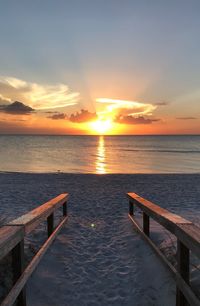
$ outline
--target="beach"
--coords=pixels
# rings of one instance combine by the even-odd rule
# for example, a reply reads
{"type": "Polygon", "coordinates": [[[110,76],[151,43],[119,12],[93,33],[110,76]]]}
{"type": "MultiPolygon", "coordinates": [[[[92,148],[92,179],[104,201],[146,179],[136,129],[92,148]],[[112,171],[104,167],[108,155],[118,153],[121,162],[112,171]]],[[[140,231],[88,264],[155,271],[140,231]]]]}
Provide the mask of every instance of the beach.
{"type": "Polygon", "coordinates": [[[0,306],[187,306],[200,306],[200,97],[199,82],[200,42],[199,38],[200,18],[200,1],[118,1],[114,0],[104,1],[79,0],[75,1],[0,1],[0,31],[1,35],[0,76],[0,274],[0,306]]]}
{"type": "MultiPolygon", "coordinates": [[[[34,208],[61,193],[66,192],[70,194],[68,205],[69,220],[33,275],[27,286],[28,294],[28,301],[30,305],[108,305],[134,305],[151,305],[173,305],[175,298],[175,284],[170,274],[150,248],[135,231],[128,217],[128,201],[126,197],[126,192],[135,192],[159,205],[200,225],[200,174],[190,174],[114,175],[66,174],[54,174],[1,173],[0,178],[1,203],[0,210],[2,218],[9,221],[34,208]]],[[[33,235],[27,237],[26,249],[28,256],[35,253],[46,236],[44,224],[38,228],[33,235]]],[[[168,245],[169,241],[162,228],[152,225],[153,236],[160,246],[168,245]]],[[[191,279],[198,282],[195,270],[191,279]]]]}

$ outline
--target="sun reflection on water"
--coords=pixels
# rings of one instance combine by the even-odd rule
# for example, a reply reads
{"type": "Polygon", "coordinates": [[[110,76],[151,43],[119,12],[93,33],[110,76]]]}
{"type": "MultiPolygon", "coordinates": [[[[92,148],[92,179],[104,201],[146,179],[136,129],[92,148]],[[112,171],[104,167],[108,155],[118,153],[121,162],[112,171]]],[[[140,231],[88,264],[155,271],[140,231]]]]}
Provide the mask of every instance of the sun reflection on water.
{"type": "Polygon", "coordinates": [[[105,151],[104,140],[104,136],[99,136],[99,138],[97,150],[96,168],[96,173],[99,174],[106,174],[105,159],[105,151]]]}

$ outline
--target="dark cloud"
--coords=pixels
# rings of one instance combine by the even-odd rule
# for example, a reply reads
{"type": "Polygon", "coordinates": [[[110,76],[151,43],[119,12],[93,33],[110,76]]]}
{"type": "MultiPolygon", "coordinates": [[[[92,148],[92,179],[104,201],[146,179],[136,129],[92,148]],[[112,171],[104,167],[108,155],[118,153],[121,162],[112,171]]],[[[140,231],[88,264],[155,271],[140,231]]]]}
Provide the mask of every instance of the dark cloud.
{"type": "Polygon", "coordinates": [[[60,112],[56,111],[47,111],[43,113],[47,114],[58,114],[60,112]]]}
{"type": "Polygon", "coordinates": [[[142,117],[144,116],[135,117],[128,115],[130,116],[118,116],[115,120],[116,122],[126,124],[152,124],[153,122],[157,122],[161,120],[159,119],[153,119],[142,117]]]}
{"type": "Polygon", "coordinates": [[[48,118],[52,119],[53,120],[62,120],[67,118],[67,115],[63,113],[56,113],[52,115],[47,117],[48,118]]]}
{"type": "Polygon", "coordinates": [[[63,119],[69,120],[69,121],[78,123],[87,122],[97,119],[97,117],[96,113],[89,112],[88,110],[81,109],[81,111],[79,112],[74,113],[69,116],[68,115],[64,113],[54,112],[47,112],[45,113],[53,114],[47,117],[53,120],[65,120],[63,119]]]}
{"type": "Polygon", "coordinates": [[[178,117],[175,119],[182,120],[195,120],[198,118],[194,117],[178,117]]]}
{"type": "Polygon", "coordinates": [[[75,114],[71,114],[68,118],[71,122],[74,122],[79,123],[92,121],[96,119],[97,119],[97,114],[95,113],[90,112],[87,110],[82,109],[80,112],[76,112],[75,114]]]}
{"type": "Polygon", "coordinates": [[[166,102],[158,102],[153,105],[160,106],[166,106],[170,103],[166,102]]]}
{"type": "Polygon", "coordinates": [[[16,101],[8,105],[1,105],[0,107],[0,111],[5,113],[17,115],[23,115],[32,113],[34,110],[34,109],[26,105],[21,102],[16,101]]]}

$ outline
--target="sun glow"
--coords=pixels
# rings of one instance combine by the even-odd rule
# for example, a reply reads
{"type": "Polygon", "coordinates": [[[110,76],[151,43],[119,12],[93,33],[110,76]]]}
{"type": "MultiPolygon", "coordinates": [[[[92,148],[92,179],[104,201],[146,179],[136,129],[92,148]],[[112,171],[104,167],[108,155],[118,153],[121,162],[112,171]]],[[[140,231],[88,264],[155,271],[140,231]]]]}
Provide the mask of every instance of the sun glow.
{"type": "Polygon", "coordinates": [[[112,121],[108,119],[109,120],[98,120],[90,123],[90,130],[91,130],[99,134],[99,135],[103,135],[109,132],[110,130],[111,132],[112,126],[112,121]]]}

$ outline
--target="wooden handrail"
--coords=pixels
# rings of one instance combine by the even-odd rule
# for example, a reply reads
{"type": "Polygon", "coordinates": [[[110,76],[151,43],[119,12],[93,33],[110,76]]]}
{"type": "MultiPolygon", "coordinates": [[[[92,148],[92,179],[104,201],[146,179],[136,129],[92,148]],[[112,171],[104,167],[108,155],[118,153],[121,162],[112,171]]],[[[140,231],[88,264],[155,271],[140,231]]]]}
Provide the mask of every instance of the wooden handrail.
{"type": "Polygon", "coordinates": [[[8,225],[20,225],[24,226],[25,233],[27,234],[29,233],[36,227],[47,217],[52,214],[53,210],[54,211],[65,203],[67,199],[68,195],[66,194],[60,194],[60,195],[43,204],[31,211],[10,222],[8,225]]]}
{"type": "Polygon", "coordinates": [[[17,306],[26,306],[26,298],[25,285],[27,281],[35,269],[48,248],[55,238],[67,219],[67,205],[68,195],[66,192],[65,194],[61,194],[55,198],[29,212],[26,214],[12,221],[6,225],[0,228],[0,259],[4,258],[11,250],[12,252],[13,283],[13,286],[9,293],[0,306],[12,306],[17,298],[17,306]],[[47,224],[48,238],[29,264],[25,268],[24,255],[24,240],[25,236],[38,226],[38,225],[47,218],[47,224]],[[63,208],[63,218],[56,228],[54,228],[54,211],[62,206],[63,208]]]}
{"type": "Polygon", "coordinates": [[[156,252],[165,262],[172,272],[176,280],[177,288],[176,302],[176,306],[185,306],[190,304],[196,306],[200,306],[200,301],[193,291],[190,285],[190,275],[189,271],[190,263],[190,250],[198,257],[200,258],[200,228],[189,221],[160,207],[149,201],[141,197],[135,193],[128,193],[127,196],[129,200],[129,216],[136,228],[145,238],[153,248],[156,252]],[[150,222],[149,217],[153,218],[156,221],[176,236],[177,240],[177,270],[171,265],[158,248],[153,242],[150,238],[150,222]],[[140,208],[143,212],[143,230],[136,221],[134,217],[134,205],[140,208]]]}
{"type": "Polygon", "coordinates": [[[0,260],[10,252],[24,237],[24,230],[22,227],[18,227],[8,226],[7,225],[0,228],[0,260]]]}

